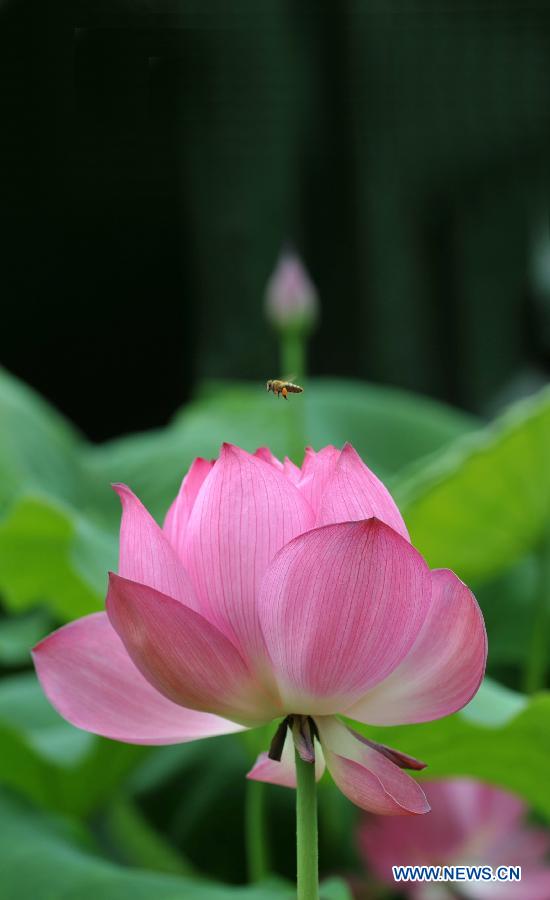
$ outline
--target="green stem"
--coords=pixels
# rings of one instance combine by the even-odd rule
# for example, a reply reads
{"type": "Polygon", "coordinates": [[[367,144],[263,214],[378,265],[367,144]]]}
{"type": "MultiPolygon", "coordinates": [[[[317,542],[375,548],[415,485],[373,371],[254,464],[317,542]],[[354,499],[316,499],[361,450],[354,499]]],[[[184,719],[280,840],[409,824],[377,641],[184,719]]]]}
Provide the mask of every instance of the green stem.
{"type": "Polygon", "coordinates": [[[251,780],[246,782],[245,817],[245,832],[247,865],[249,882],[259,882],[266,878],[269,872],[269,868],[265,827],[265,817],[264,802],[265,798],[264,783],[251,780]]]}
{"type": "MultiPolygon", "coordinates": [[[[281,332],[280,339],[281,372],[280,377],[303,386],[303,382],[305,374],[305,363],[307,338],[303,333],[296,330],[288,329],[281,332]]],[[[304,401],[308,400],[302,395],[298,396],[290,395],[288,401],[287,419],[288,431],[288,454],[295,463],[301,466],[306,440],[305,415],[304,401]]]]}
{"type": "Polygon", "coordinates": [[[296,803],[297,847],[297,894],[298,900],[319,900],[318,873],[317,799],[315,773],[315,764],[303,761],[296,750],[296,764],[297,780],[296,803]]]}
{"type": "Polygon", "coordinates": [[[527,693],[533,693],[544,687],[548,662],[548,632],[550,624],[550,533],[541,542],[537,556],[538,568],[538,576],[537,593],[534,604],[533,623],[530,650],[527,657],[524,675],[524,686],[527,693]]]}
{"type": "Polygon", "coordinates": [[[281,355],[281,371],[279,377],[283,379],[294,381],[299,384],[303,378],[305,373],[306,339],[305,335],[301,332],[295,329],[288,328],[281,331],[280,349],[281,355]]]}

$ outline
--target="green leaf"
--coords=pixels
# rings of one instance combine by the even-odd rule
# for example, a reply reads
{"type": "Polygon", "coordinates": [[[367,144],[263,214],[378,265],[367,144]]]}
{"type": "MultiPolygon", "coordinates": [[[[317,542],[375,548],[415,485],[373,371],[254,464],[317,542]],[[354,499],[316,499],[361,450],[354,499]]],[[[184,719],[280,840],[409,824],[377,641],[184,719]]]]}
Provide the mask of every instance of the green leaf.
{"type": "Polygon", "coordinates": [[[349,887],[347,883],[341,879],[331,878],[320,885],[320,896],[321,900],[352,900],[352,895],[349,887]]]}
{"type": "Polygon", "coordinates": [[[78,454],[83,442],[76,430],[51,406],[29,387],[4,370],[0,370],[0,507],[8,503],[20,490],[29,488],[46,489],[60,498],[73,499],[80,496],[81,473],[78,454]]]}
{"type": "Polygon", "coordinates": [[[466,581],[483,581],[503,571],[522,556],[536,548],[548,527],[550,514],[550,389],[545,389],[531,398],[517,403],[492,425],[474,435],[463,438],[435,458],[416,467],[396,485],[396,498],[405,516],[413,542],[425,556],[431,566],[445,566],[454,570],[466,581]]]}
{"type": "Polygon", "coordinates": [[[108,569],[116,569],[117,549],[116,536],[85,519],[67,506],[50,498],[22,496],[12,507],[9,514],[0,522],[0,589],[6,606],[17,612],[43,602],[60,620],[68,620],[102,608],[108,569]]]}
{"type": "MultiPolygon", "coordinates": [[[[13,797],[0,794],[0,828],[2,835],[0,846],[0,875],[2,882],[2,900],[94,900],[98,895],[104,900],[181,900],[188,897],[197,900],[290,900],[295,897],[295,886],[273,879],[255,886],[226,886],[205,881],[137,869],[124,868],[101,858],[96,854],[85,831],[62,819],[44,815],[27,808],[13,797]]],[[[331,879],[321,886],[321,900],[351,900],[351,894],[343,881],[331,879]]]]}
{"type": "Polygon", "coordinates": [[[2,747],[2,765],[0,769],[0,783],[15,788],[41,806],[46,808],[80,814],[84,814],[102,805],[120,786],[133,768],[137,766],[148,752],[148,748],[127,745],[105,740],[75,728],[63,720],[50,705],[43,693],[33,672],[1,679],[0,685],[0,743],[2,747]]]}
{"type": "Polygon", "coordinates": [[[248,900],[291,900],[295,892],[290,885],[274,882],[252,887],[228,887],[171,875],[164,875],[141,869],[127,869],[102,859],[93,853],[85,835],[77,833],[66,822],[42,815],[27,809],[12,798],[4,797],[0,803],[0,827],[3,835],[0,844],[0,867],[3,900],[58,900],[94,900],[98,895],[104,900],[148,900],[155,897],[164,900],[180,900],[186,896],[195,900],[228,900],[242,897],[248,900]]]}
{"type": "Polygon", "coordinates": [[[182,875],[194,875],[192,865],[149,823],[136,804],[126,798],[118,798],[107,811],[104,824],[110,844],[116,848],[117,859],[127,865],[140,866],[151,870],[182,875]]]}
{"type": "Polygon", "coordinates": [[[0,620],[0,663],[5,666],[18,666],[29,662],[29,650],[36,643],[52,628],[51,617],[42,609],[38,609],[29,614],[12,618],[5,618],[0,620]]]}
{"type": "Polygon", "coordinates": [[[522,667],[529,652],[534,624],[534,600],[536,595],[538,570],[536,557],[530,556],[523,559],[504,572],[480,585],[471,585],[483,612],[489,640],[489,658],[488,663],[491,671],[503,666],[522,667]]]}
{"type": "Polygon", "coordinates": [[[527,698],[487,681],[476,700],[460,713],[433,722],[387,728],[375,728],[354,723],[356,729],[374,739],[424,760],[428,765],[421,777],[429,778],[459,776],[469,776],[500,786],[521,795],[531,807],[550,820],[550,791],[548,787],[548,760],[550,756],[550,693],[546,692],[527,698]]]}
{"type": "Polygon", "coordinates": [[[520,712],[526,708],[528,701],[526,696],[510,689],[488,678],[485,678],[478,692],[466,707],[461,711],[460,716],[468,721],[487,726],[502,726],[509,722],[520,712]]]}

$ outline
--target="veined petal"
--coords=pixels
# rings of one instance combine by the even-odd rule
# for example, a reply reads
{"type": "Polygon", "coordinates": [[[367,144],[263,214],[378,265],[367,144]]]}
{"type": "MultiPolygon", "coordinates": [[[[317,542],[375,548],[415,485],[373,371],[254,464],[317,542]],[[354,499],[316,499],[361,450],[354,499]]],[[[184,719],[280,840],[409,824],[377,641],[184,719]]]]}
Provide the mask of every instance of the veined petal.
{"type": "Polygon", "coordinates": [[[327,766],[338,787],[352,802],[364,809],[381,815],[415,815],[427,813],[430,808],[423,791],[414,779],[378,751],[359,741],[335,717],[315,717],[327,766]]]}
{"type": "Polygon", "coordinates": [[[388,490],[365,464],[349,442],[344,447],[331,474],[328,478],[316,509],[316,527],[338,522],[362,520],[375,517],[392,528],[409,541],[409,537],[407,529],[400,513],[388,490]]]}
{"type": "Polygon", "coordinates": [[[242,730],[242,726],[211,714],[185,708],[170,701],[156,690],[141,674],[130,659],[122,642],[112,627],[105,613],[99,612],[74,621],[42,640],[33,650],[33,657],[39,680],[48,699],[61,716],[77,727],[114,740],[136,744],[173,744],[242,730]]]}
{"type": "Polygon", "coordinates": [[[484,674],[487,652],[487,641],[483,617],[474,596],[464,584],[449,570],[433,570],[432,575],[432,589],[431,602],[423,627],[408,654],[386,680],[375,687],[346,711],[346,715],[363,722],[388,725],[427,721],[445,716],[463,707],[477,691],[484,674]]]}
{"type": "Polygon", "coordinates": [[[257,449],[253,455],[258,458],[263,460],[277,469],[283,471],[283,464],[270,450],[267,446],[262,446],[257,449]]]}
{"type": "Polygon", "coordinates": [[[185,564],[198,594],[204,614],[248,657],[262,657],[264,650],[257,610],[257,595],[260,581],[273,557],[279,549],[296,535],[311,527],[313,516],[311,509],[294,485],[274,466],[233,446],[224,445],[220,456],[196,500],[188,525],[188,535],[184,556],[185,564]]]}
{"type": "MultiPolygon", "coordinates": [[[[290,729],[288,728],[280,761],[270,759],[266,752],[259,755],[253,767],[248,773],[246,777],[252,780],[271,783],[290,788],[296,788],[296,771],[294,743],[290,729]]],[[[325,769],[325,761],[320,744],[315,741],[315,773],[316,781],[320,781],[325,769]]]]}
{"type": "Polygon", "coordinates": [[[149,682],[168,699],[187,707],[221,715],[246,724],[254,724],[267,721],[277,714],[259,682],[253,678],[239,652],[221,632],[198,613],[175,600],[149,587],[111,574],[107,602],[107,611],[110,620],[135,665],[149,682]]]}
{"type": "Polygon", "coordinates": [[[183,480],[178,494],[169,509],[165,518],[163,529],[164,534],[180,558],[182,556],[186,533],[188,520],[199,490],[212,468],[214,462],[196,457],[183,480]]]}
{"type": "Polygon", "coordinates": [[[176,552],[161,529],[140,501],[125,484],[112,485],[120,498],[123,510],[120,532],[119,563],[119,576],[146,585],[176,599],[194,609],[198,609],[198,602],[191,582],[176,552]]]}
{"type": "Polygon", "coordinates": [[[298,486],[302,476],[301,469],[287,456],[284,460],[283,469],[284,473],[289,480],[294,484],[298,486]]]}
{"type": "Polygon", "coordinates": [[[298,486],[312,508],[316,517],[318,513],[323,494],[335,471],[341,452],[332,445],[328,445],[316,453],[311,447],[307,447],[303,464],[301,476],[298,486]]]}
{"type": "Polygon", "coordinates": [[[259,599],[260,619],[273,670],[286,711],[323,715],[345,710],[393,671],[410,650],[423,624],[431,600],[431,579],[429,569],[415,549],[392,529],[374,518],[364,522],[349,522],[317,529],[300,536],[283,548],[271,564],[262,583],[259,599]]]}

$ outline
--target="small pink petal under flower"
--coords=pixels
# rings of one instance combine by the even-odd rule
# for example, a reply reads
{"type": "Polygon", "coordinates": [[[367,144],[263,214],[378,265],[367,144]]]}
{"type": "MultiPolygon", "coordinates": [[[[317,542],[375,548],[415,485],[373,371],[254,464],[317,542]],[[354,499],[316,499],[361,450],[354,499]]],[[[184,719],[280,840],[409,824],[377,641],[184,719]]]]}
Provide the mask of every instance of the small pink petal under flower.
{"type": "Polygon", "coordinates": [[[107,611],[111,623],[121,639],[131,659],[146,679],[168,699],[187,707],[217,714],[250,725],[268,721],[277,714],[236,648],[218,629],[199,614],[170,597],[148,587],[111,574],[107,602],[107,611]]]}
{"type": "Polygon", "coordinates": [[[431,599],[430,573],[423,559],[411,545],[385,524],[372,519],[365,522],[351,522],[319,528],[302,535],[283,548],[271,564],[262,583],[259,600],[260,619],[273,670],[286,711],[314,715],[343,711],[391,673],[410,650],[423,624],[431,599]]]}
{"type": "Polygon", "coordinates": [[[261,658],[264,652],[263,641],[258,619],[257,596],[260,582],[271,560],[278,550],[295,536],[311,527],[313,519],[312,511],[295,486],[273,465],[234,446],[224,445],[220,456],[199,494],[188,524],[188,537],[184,556],[185,564],[198,594],[204,614],[248,657],[261,658]]]}
{"type": "Polygon", "coordinates": [[[426,764],[416,758],[388,746],[369,739],[352,729],[348,729],[355,739],[356,739],[385,756],[396,765],[402,768],[420,771],[426,768],[426,764]]]}
{"type": "Polygon", "coordinates": [[[317,717],[316,721],[327,766],[337,786],[353,803],[366,810],[382,815],[398,816],[419,815],[429,812],[430,808],[423,791],[416,781],[384,755],[358,740],[335,717],[317,717]]]}
{"type": "MultiPolygon", "coordinates": [[[[267,753],[260,754],[253,767],[247,774],[247,779],[270,783],[290,788],[296,788],[296,769],[294,743],[290,730],[288,729],[280,761],[270,759],[267,753]]],[[[316,781],[320,780],[325,770],[325,762],[320,745],[316,741],[315,746],[315,771],[316,781]]]]}
{"type": "Polygon", "coordinates": [[[211,714],[185,708],[170,701],[157,691],[141,674],[130,659],[122,642],[112,627],[106,614],[101,612],[74,621],[45,638],[33,649],[33,659],[42,688],[54,708],[74,726],[111,739],[134,744],[173,744],[242,730],[242,726],[211,714]]]}
{"type": "Polygon", "coordinates": [[[400,513],[388,490],[365,464],[351,445],[346,443],[329,478],[326,478],[325,487],[316,510],[316,521],[314,525],[319,526],[348,521],[356,521],[374,517],[385,523],[407,540],[410,540],[407,529],[400,513]]]}
{"type": "Polygon", "coordinates": [[[464,584],[449,570],[433,570],[432,575],[432,600],[423,627],[408,654],[387,679],[346,711],[347,716],[371,724],[389,725],[428,721],[450,714],[466,705],[478,689],[484,674],[487,654],[487,641],[483,617],[474,596],[464,584]]]}
{"type": "Polygon", "coordinates": [[[168,540],[180,558],[182,557],[187,531],[187,524],[198,493],[204,481],[210,472],[214,462],[200,458],[195,458],[187,474],[184,478],[178,494],[169,509],[164,521],[163,530],[168,540]]]}
{"type": "Polygon", "coordinates": [[[176,599],[193,609],[198,609],[198,602],[190,580],[176,552],[161,529],[140,501],[125,484],[112,485],[120,498],[123,511],[120,532],[119,563],[119,576],[144,584],[176,599]]]}

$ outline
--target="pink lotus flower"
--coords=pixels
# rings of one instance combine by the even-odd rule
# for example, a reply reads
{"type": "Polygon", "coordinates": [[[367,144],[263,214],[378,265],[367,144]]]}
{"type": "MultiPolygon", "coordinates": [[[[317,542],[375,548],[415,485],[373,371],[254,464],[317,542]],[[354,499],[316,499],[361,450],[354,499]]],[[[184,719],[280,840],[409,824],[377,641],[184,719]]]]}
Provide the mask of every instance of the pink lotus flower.
{"type": "Polygon", "coordinates": [[[253,455],[226,444],[215,464],[198,458],[191,467],[161,529],[133,493],[123,485],[114,486],[122,501],[119,573],[110,575],[106,610],[70,623],[38,644],[33,657],[43,689],[54,706],[71,724],[116,740],[144,744],[169,744],[237,731],[282,718],[269,755],[262,753],[248,778],[290,786],[296,784],[292,734],[302,757],[316,760],[319,777],[326,763],[343,794],[365,809],[388,814],[425,813],[429,808],[421,788],[401,767],[422,768],[416,760],[355,735],[337,718],[340,713],[362,722],[384,725],[425,721],[447,715],[466,704],[480,685],[486,658],[486,637],[482,616],[473,595],[450,570],[431,571],[410,542],[405,524],[389,493],[351,447],[308,450],[301,470],[287,459],[283,464],[263,447],[253,455]]]}
{"type": "Polygon", "coordinates": [[[399,885],[400,891],[417,900],[441,900],[458,896],[495,900],[548,900],[550,896],[550,863],[544,863],[544,856],[550,849],[550,833],[521,824],[527,810],[525,804],[518,798],[504,790],[469,779],[455,779],[447,781],[423,782],[432,810],[430,815],[414,821],[366,818],[360,829],[359,842],[364,858],[373,871],[382,881],[395,886],[391,865],[489,865],[496,869],[500,866],[522,866],[522,882],[502,882],[456,883],[450,888],[443,885],[412,883],[399,885]]]}

